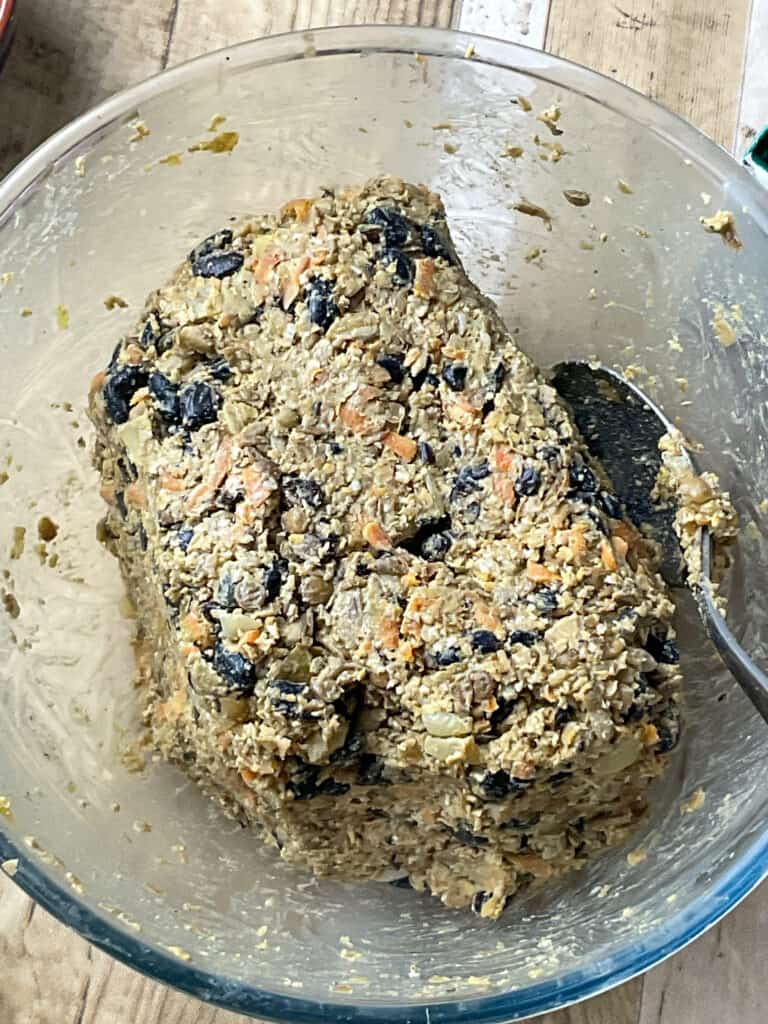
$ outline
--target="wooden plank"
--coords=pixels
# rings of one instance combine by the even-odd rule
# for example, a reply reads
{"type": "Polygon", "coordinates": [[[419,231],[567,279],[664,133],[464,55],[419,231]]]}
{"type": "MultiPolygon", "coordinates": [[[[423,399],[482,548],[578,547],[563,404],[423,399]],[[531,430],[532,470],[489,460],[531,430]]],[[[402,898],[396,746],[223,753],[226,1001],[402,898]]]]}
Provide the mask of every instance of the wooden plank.
{"type": "Polygon", "coordinates": [[[260,36],[327,25],[378,23],[435,25],[448,28],[454,15],[452,0],[318,0],[265,0],[256,4],[251,0],[227,0],[226,4],[201,4],[199,0],[177,0],[177,10],[169,53],[169,62],[173,64],[216,48],[260,36]]]}
{"type": "Polygon", "coordinates": [[[731,147],[738,114],[750,0],[619,0],[615,3],[608,0],[552,0],[546,42],[546,49],[609,74],[680,113],[724,146],[731,147]]]}
{"type": "Polygon", "coordinates": [[[753,0],[752,15],[749,27],[748,42],[738,126],[734,143],[734,151],[737,156],[741,155],[755,134],[768,126],[768,0],[753,0]]]}
{"type": "Polygon", "coordinates": [[[151,3],[128,4],[95,0],[26,0],[17,5],[19,21],[14,45],[2,74],[0,100],[2,129],[0,133],[0,177],[4,176],[18,161],[54,131],[98,101],[129,84],[137,82],[159,70],[168,32],[168,23],[174,0],[155,0],[151,3]]]}
{"type": "Polygon", "coordinates": [[[540,49],[544,47],[547,20],[550,0],[462,0],[460,11],[454,23],[462,30],[497,37],[540,49]]]}
{"type": "Polygon", "coordinates": [[[761,955],[768,941],[768,885],[764,884],[735,911],[682,952],[649,973],[645,981],[639,1024],[677,1024],[716,1021],[725,1024],[766,1024],[766,978],[761,955]]]}

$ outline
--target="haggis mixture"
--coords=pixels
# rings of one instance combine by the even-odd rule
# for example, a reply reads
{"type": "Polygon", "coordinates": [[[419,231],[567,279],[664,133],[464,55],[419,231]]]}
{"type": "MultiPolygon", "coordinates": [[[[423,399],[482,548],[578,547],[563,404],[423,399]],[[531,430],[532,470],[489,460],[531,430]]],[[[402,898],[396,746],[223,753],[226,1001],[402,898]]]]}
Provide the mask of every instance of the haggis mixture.
{"type": "Polygon", "coordinates": [[[388,176],[363,185],[288,202],[278,214],[235,221],[198,245],[164,286],[149,296],[143,318],[92,385],[91,413],[97,428],[96,460],[108,509],[104,530],[139,614],[138,658],[146,695],[146,717],[155,745],[237,818],[253,825],[287,860],[324,876],[387,881],[429,891],[448,904],[495,918],[517,890],[558,877],[627,835],[644,811],[647,791],[678,739],[679,659],[670,624],[674,608],[644,542],[577,436],[567,409],[460,266],[438,195],[388,176]]]}

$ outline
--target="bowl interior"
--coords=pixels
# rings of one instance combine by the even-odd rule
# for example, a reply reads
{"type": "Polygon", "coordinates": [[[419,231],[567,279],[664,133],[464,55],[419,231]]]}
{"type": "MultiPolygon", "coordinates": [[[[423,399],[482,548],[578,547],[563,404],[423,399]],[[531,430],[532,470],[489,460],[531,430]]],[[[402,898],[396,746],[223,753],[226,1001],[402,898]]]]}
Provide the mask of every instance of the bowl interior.
{"type": "Polygon", "coordinates": [[[135,93],[48,147],[55,161],[17,198],[25,171],[4,187],[14,206],[0,222],[0,350],[6,382],[0,441],[3,618],[0,622],[0,792],[10,800],[7,839],[21,850],[20,882],[60,887],[55,904],[70,921],[144,968],[229,1005],[297,1019],[324,1013],[336,1019],[374,1006],[394,1018],[409,1004],[431,1002],[437,1019],[506,1019],[555,1005],[630,975],[677,946],[728,907],[763,870],[768,786],[768,733],[707,644],[689,599],[678,602],[688,692],[685,734],[647,820],[631,847],[616,850],[545,893],[521,898],[501,922],[484,922],[382,883],[361,886],[317,881],[282,864],[252,836],[221,817],[185,778],[137,747],[130,622],[121,612],[118,567],[95,540],[100,501],[90,459],[91,432],[84,410],[89,378],[106,364],[116,339],[138,316],[145,296],[197,242],[236,214],[263,211],[329,183],[356,182],[384,171],[427,183],[443,194],[458,249],[470,273],[497,301],[523,347],[545,366],[565,357],[589,357],[627,368],[701,448],[700,463],[719,472],[735,498],[745,524],[728,587],[733,628],[753,654],[768,659],[768,325],[765,314],[766,208],[753,185],[722,151],[659,109],[596,75],[510,45],[478,40],[476,59],[462,58],[467,39],[444,33],[368,30],[357,35],[319,34],[316,40],[266,41],[206,59],[135,93]],[[698,222],[722,207],[735,211],[743,250],[732,249],[698,222]],[[240,133],[232,153],[189,149],[223,131],[240,133]],[[514,210],[521,197],[546,209],[552,222],[514,210]],[[557,135],[536,115],[555,103],[561,111],[557,135]],[[591,204],[577,208],[564,199],[563,189],[585,189],[591,204]],[[59,525],[53,542],[37,536],[43,515],[59,525]],[[280,1000],[291,996],[308,1001],[300,1012],[280,1000]]]}

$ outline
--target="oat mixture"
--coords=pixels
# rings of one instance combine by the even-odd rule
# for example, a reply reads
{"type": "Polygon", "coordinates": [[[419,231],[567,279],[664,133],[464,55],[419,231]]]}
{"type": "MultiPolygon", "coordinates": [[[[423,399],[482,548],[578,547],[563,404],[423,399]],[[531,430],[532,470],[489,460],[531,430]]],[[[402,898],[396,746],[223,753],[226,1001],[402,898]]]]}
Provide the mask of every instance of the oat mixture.
{"type": "Polygon", "coordinates": [[[440,198],[426,189],[388,177],[286,204],[279,214],[234,222],[197,246],[167,284],[149,297],[143,318],[93,383],[91,413],[97,428],[96,460],[108,509],[103,533],[118,558],[139,617],[138,657],[146,693],[146,716],[155,744],[237,818],[252,825],[290,861],[325,876],[388,881],[430,891],[448,904],[494,918],[519,888],[545,883],[626,836],[644,810],[647,789],[678,740],[679,659],[670,624],[674,608],[642,538],[627,520],[600,467],[590,461],[564,405],[505,327],[496,309],[467,278],[452,246],[440,198]]]}

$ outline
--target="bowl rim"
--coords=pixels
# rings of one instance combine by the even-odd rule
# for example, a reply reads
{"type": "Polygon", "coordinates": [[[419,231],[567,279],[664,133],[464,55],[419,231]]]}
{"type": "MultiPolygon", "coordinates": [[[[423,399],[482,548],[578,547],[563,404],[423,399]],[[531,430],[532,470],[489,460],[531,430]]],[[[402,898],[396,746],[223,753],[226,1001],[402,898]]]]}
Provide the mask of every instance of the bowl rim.
{"type": "MultiPolygon", "coordinates": [[[[768,875],[768,825],[763,829],[693,905],[668,918],[635,945],[562,977],[495,995],[397,1005],[311,1000],[275,993],[200,968],[138,938],[91,908],[9,837],[0,818],[0,862],[19,860],[12,880],[48,912],[102,950],[141,973],[222,1008],[276,1021],[351,1024],[405,1024],[420,1019],[432,1024],[495,1024],[548,1012],[600,994],[648,970],[687,945],[729,912],[768,875]]],[[[242,42],[198,57],[153,76],[106,99],[46,139],[0,182],[0,228],[59,165],[72,159],[145,102],[213,70],[263,66],[317,57],[386,53],[466,60],[471,46],[473,62],[529,75],[599,102],[669,142],[719,179],[738,181],[761,216],[761,226],[768,235],[768,197],[729,153],[678,115],[607,76],[564,59],[510,41],[449,29],[383,25],[358,25],[296,31],[242,42]]]]}

